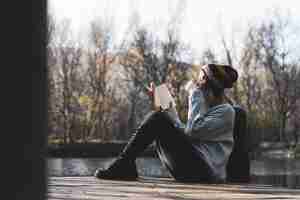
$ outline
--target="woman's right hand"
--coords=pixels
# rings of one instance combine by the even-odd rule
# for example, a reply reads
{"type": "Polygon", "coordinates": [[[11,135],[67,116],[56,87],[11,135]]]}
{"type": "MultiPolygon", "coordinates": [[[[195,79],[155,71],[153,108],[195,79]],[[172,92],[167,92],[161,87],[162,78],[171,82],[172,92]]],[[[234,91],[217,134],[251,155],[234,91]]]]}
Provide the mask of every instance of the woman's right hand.
{"type": "Polygon", "coordinates": [[[154,98],[154,90],[155,92],[154,88],[155,88],[154,82],[151,82],[150,85],[150,87],[147,86],[147,92],[148,96],[152,99],[154,98]]]}
{"type": "Polygon", "coordinates": [[[151,100],[152,106],[154,110],[160,110],[160,108],[155,107],[154,101],[155,91],[155,86],[154,82],[151,82],[150,85],[150,87],[147,86],[147,93],[151,100]]]}

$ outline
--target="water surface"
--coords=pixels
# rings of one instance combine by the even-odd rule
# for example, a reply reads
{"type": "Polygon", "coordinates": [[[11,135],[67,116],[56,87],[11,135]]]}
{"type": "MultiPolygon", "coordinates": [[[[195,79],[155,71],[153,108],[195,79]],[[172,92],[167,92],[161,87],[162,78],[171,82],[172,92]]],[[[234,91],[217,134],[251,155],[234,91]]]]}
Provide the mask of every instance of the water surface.
{"type": "MultiPolygon", "coordinates": [[[[255,160],[251,161],[250,171],[251,175],[251,183],[268,184],[287,187],[292,188],[300,188],[300,160],[294,159],[277,159],[263,158],[265,159],[255,160]]],[[[112,158],[47,158],[48,176],[91,176],[95,171],[98,167],[106,168],[116,158],[110,157],[112,158]]],[[[139,158],[136,160],[139,175],[143,176],[162,177],[170,177],[170,175],[166,168],[162,165],[159,159],[155,158],[150,158],[139,158]]]]}

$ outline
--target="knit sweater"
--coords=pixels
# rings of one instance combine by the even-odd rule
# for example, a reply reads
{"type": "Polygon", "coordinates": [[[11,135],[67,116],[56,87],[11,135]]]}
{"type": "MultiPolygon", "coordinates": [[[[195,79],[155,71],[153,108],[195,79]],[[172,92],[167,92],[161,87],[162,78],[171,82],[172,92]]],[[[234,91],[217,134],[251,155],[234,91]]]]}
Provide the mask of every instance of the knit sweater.
{"type": "Polygon", "coordinates": [[[224,180],[226,179],[226,166],[231,152],[233,147],[233,136],[234,122],[235,112],[232,106],[228,103],[219,105],[206,109],[204,105],[205,104],[203,96],[201,89],[196,88],[191,91],[189,97],[189,101],[188,120],[186,125],[181,122],[177,114],[176,110],[171,111],[175,126],[183,130],[188,135],[192,138],[195,139],[193,145],[197,149],[199,154],[203,156],[210,167],[214,175],[218,178],[224,180]]]}

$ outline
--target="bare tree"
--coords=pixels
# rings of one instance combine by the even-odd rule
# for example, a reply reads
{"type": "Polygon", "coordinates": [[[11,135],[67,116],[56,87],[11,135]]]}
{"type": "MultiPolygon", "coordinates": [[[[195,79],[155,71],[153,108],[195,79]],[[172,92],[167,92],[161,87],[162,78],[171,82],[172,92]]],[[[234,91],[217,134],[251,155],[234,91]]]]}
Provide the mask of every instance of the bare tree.
{"type": "Polygon", "coordinates": [[[187,71],[192,66],[182,60],[189,58],[192,61],[192,54],[189,47],[183,44],[179,37],[179,25],[180,25],[185,6],[185,1],[181,1],[176,4],[175,11],[171,14],[166,33],[166,39],[162,40],[158,38],[146,28],[138,24],[137,14],[135,12],[134,19],[135,23],[133,31],[133,40],[128,45],[123,54],[123,65],[127,75],[127,81],[130,85],[129,96],[131,104],[131,108],[129,120],[129,130],[136,126],[137,116],[136,110],[139,110],[140,116],[149,111],[150,107],[147,98],[145,86],[146,85],[153,81],[157,85],[163,83],[167,83],[176,101],[178,111],[182,118],[185,118],[187,105],[183,90],[183,84],[187,79],[187,71]],[[146,109],[139,109],[143,107],[146,109]]]}
{"type": "Polygon", "coordinates": [[[110,27],[105,25],[102,21],[93,21],[91,24],[90,35],[91,47],[88,52],[88,67],[87,71],[88,81],[88,90],[87,95],[90,100],[90,105],[89,110],[85,118],[84,122],[83,137],[84,141],[92,137],[97,138],[102,140],[106,140],[110,139],[112,131],[113,121],[113,108],[118,105],[118,100],[116,95],[116,88],[111,84],[112,72],[117,57],[112,50],[112,33],[110,27]]]}
{"type": "Polygon", "coordinates": [[[285,136],[286,126],[289,119],[294,113],[298,105],[296,103],[299,97],[299,84],[297,84],[297,79],[299,75],[299,67],[296,61],[293,61],[292,53],[289,48],[286,39],[287,38],[286,31],[289,27],[289,18],[283,18],[278,15],[276,15],[271,21],[261,24],[258,28],[257,41],[261,48],[259,53],[260,56],[259,61],[264,66],[269,77],[267,77],[267,81],[273,93],[273,103],[276,107],[276,113],[272,113],[277,117],[279,132],[279,141],[284,141],[286,140],[285,136]]]}
{"type": "Polygon", "coordinates": [[[52,40],[54,36],[55,26],[55,22],[52,15],[48,12],[47,19],[47,35],[46,39],[47,61],[47,77],[48,97],[48,134],[51,135],[54,131],[53,132],[53,127],[55,127],[55,110],[53,104],[54,99],[55,95],[55,83],[53,77],[53,68],[56,62],[56,58],[54,54],[54,48],[52,44],[52,40]]]}
{"type": "Polygon", "coordinates": [[[80,48],[72,47],[60,47],[59,50],[61,54],[62,61],[61,66],[61,70],[59,74],[59,78],[62,88],[62,105],[60,111],[63,117],[63,125],[65,134],[64,135],[64,142],[66,143],[68,139],[72,143],[74,142],[74,138],[72,137],[72,133],[76,118],[76,114],[77,100],[76,96],[81,94],[80,93],[76,95],[76,86],[78,75],[78,69],[81,65],[80,61],[81,53],[82,53],[80,48]]]}
{"type": "Polygon", "coordinates": [[[178,29],[170,27],[167,32],[167,36],[168,36],[166,41],[162,41],[162,62],[166,69],[167,69],[166,74],[167,74],[166,81],[169,85],[170,90],[174,97],[177,106],[176,107],[180,117],[183,121],[187,121],[187,110],[188,106],[187,97],[187,93],[183,89],[184,84],[188,81],[192,66],[191,64],[193,60],[193,54],[188,45],[184,44],[180,39],[178,35],[179,34],[178,29]]]}
{"type": "Polygon", "coordinates": [[[259,52],[259,48],[257,43],[253,42],[253,39],[256,38],[255,31],[253,31],[252,27],[249,27],[248,31],[244,39],[240,57],[238,61],[241,72],[238,85],[239,93],[240,105],[246,109],[247,113],[247,120],[248,128],[247,132],[251,141],[249,141],[249,146],[252,146],[252,148],[260,143],[264,138],[264,132],[260,131],[268,126],[266,122],[268,117],[268,112],[266,108],[264,108],[266,98],[262,98],[264,89],[263,87],[264,83],[262,75],[264,71],[263,72],[263,67],[259,64],[257,56],[257,52],[259,52]]]}
{"type": "MultiPolygon", "coordinates": [[[[224,49],[226,57],[227,63],[228,64],[233,67],[235,68],[235,65],[233,59],[234,56],[233,55],[234,49],[230,49],[228,45],[225,40],[224,35],[222,38],[222,42],[224,49]]],[[[232,96],[234,100],[237,103],[235,104],[240,104],[241,100],[240,101],[240,96],[238,88],[238,84],[234,84],[233,87],[233,91],[232,96]]]]}
{"type": "Polygon", "coordinates": [[[149,84],[152,80],[157,84],[161,82],[161,77],[163,76],[159,73],[159,69],[158,58],[156,52],[156,47],[155,41],[152,35],[144,28],[138,27],[134,32],[133,37],[133,41],[129,43],[127,49],[123,50],[122,58],[120,61],[125,71],[126,77],[124,81],[126,81],[129,88],[129,95],[130,109],[128,123],[128,131],[130,131],[136,126],[137,116],[138,115],[137,110],[141,111],[140,114],[148,111],[138,109],[139,105],[145,105],[148,110],[151,108],[144,103],[147,102],[146,90],[145,86],[149,84]]]}
{"type": "Polygon", "coordinates": [[[185,98],[183,96],[183,84],[188,78],[187,73],[191,65],[184,62],[182,57],[192,57],[188,47],[183,44],[178,37],[175,29],[167,29],[167,37],[164,41],[154,37],[155,36],[143,27],[140,27],[134,31],[133,41],[128,45],[128,49],[124,51],[122,63],[127,75],[127,81],[131,88],[129,92],[131,106],[131,110],[129,120],[129,129],[131,129],[135,126],[136,116],[136,112],[137,108],[141,115],[142,115],[150,109],[146,93],[145,85],[147,85],[152,81],[157,85],[163,83],[167,83],[171,92],[175,98],[179,114],[184,118],[185,113],[182,109],[187,109],[185,98]],[[141,106],[147,109],[138,109],[139,106],[141,106]]]}
{"type": "MultiPolygon", "coordinates": [[[[278,134],[278,141],[285,141],[286,129],[288,121],[295,118],[295,111],[298,109],[297,98],[299,98],[299,86],[297,86],[297,78],[299,75],[299,67],[296,63],[295,56],[291,50],[290,45],[287,40],[291,35],[288,35],[289,25],[289,18],[282,17],[278,12],[274,12],[274,16],[269,21],[265,21],[261,24],[257,25],[249,25],[246,36],[242,42],[240,54],[236,54],[235,43],[233,37],[231,43],[225,40],[225,36],[221,34],[221,40],[224,51],[225,59],[228,64],[238,67],[241,75],[238,82],[235,86],[232,95],[233,99],[240,105],[246,108],[248,112],[248,123],[252,136],[259,140],[263,138],[266,133],[269,136],[278,134]]],[[[291,31],[289,34],[293,34],[291,31]]]]}
{"type": "Polygon", "coordinates": [[[51,109],[51,114],[55,123],[54,128],[60,128],[61,132],[63,132],[63,139],[64,143],[75,142],[74,137],[73,138],[75,132],[73,131],[77,121],[76,112],[77,99],[83,89],[79,83],[80,81],[80,74],[81,62],[82,48],[73,41],[72,40],[70,26],[70,21],[66,19],[60,22],[60,24],[55,25],[50,26],[49,31],[52,35],[47,37],[52,40],[48,47],[48,63],[49,79],[48,83],[51,87],[51,95],[50,99],[51,109]]]}
{"type": "Polygon", "coordinates": [[[216,56],[216,55],[211,48],[206,48],[202,53],[201,57],[200,58],[200,65],[204,65],[210,63],[216,63],[218,62],[216,56]]]}

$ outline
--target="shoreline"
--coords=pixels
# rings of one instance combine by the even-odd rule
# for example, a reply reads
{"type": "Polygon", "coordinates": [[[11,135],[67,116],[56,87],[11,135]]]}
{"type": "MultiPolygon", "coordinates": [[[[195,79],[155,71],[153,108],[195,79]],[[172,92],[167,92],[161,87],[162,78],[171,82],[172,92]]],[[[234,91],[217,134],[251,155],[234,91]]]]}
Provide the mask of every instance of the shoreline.
{"type": "MultiPolygon", "coordinates": [[[[128,142],[108,142],[104,143],[78,143],[62,145],[49,145],[46,150],[46,157],[49,158],[66,158],[70,157],[74,158],[78,157],[83,158],[87,158],[102,157],[100,158],[112,157],[116,156],[120,153],[127,143],[128,142]]],[[[157,157],[157,155],[154,149],[154,145],[150,145],[142,154],[138,156],[145,157],[157,157]]]]}
{"type": "MultiPolygon", "coordinates": [[[[127,141],[117,141],[113,142],[91,142],[85,143],[63,144],[49,144],[46,148],[46,157],[51,158],[67,158],[71,157],[78,158],[95,158],[100,157],[104,158],[109,157],[114,157],[118,155],[123,149],[127,143],[127,141]]],[[[285,154],[286,149],[285,148],[274,150],[266,148],[262,149],[262,147],[259,151],[257,148],[256,152],[249,152],[250,160],[261,158],[271,158],[284,159],[289,158],[285,154]]],[[[155,149],[155,145],[151,144],[145,151],[138,156],[140,157],[158,157],[155,149]]],[[[299,159],[300,155],[296,154],[294,158],[299,159]]]]}

